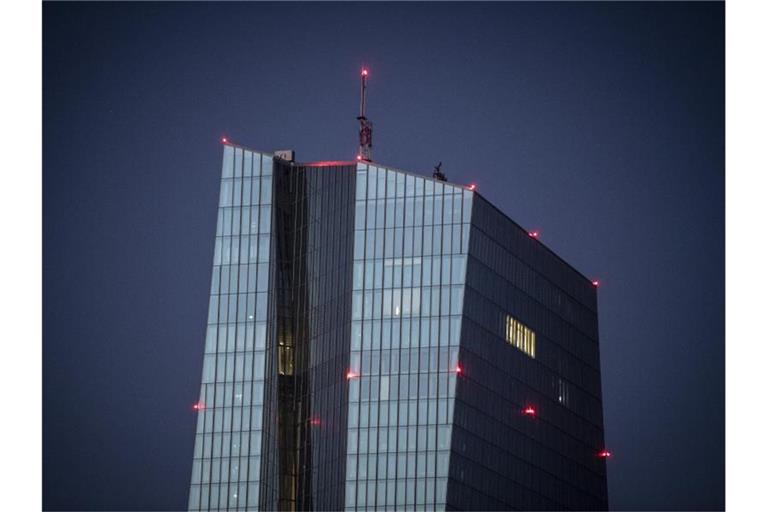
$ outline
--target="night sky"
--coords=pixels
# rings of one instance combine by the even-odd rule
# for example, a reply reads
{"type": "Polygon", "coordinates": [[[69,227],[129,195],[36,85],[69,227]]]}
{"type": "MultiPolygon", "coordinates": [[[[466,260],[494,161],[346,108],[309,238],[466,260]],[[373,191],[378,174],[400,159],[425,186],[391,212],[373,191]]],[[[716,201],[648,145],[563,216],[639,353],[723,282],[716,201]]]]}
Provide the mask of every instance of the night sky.
{"type": "Polygon", "coordinates": [[[199,389],[220,173],[221,137],[258,150],[295,149],[299,160],[351,159],[355,153],[360,65],[370,65],[369,117],[374,121],[374,161],[427,175],[439,160],[452,183],[476,182],[481,193],[522,226],[541,231],[541,240],[584,274],[600,279],[599,304],[606,443],[614,456],[608,461],[610,505],[617,509],[722,509],[724,505],[724,3],[420,4],[46,4],[44,8],[43,74],[44,422],[43,492],[45,509],[185,509],[196,419],[191,408],[199,389]]]}

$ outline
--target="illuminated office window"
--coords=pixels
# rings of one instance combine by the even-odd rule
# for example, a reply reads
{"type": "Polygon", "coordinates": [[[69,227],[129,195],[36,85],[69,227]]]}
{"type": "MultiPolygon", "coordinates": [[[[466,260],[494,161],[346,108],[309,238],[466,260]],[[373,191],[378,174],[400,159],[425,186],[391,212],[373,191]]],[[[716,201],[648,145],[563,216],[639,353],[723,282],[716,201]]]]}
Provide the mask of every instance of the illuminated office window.
{"type": "Polygon", "coordinates": [[[529,356],[535,359],[536,347],[536,337],[535,332],[508,314],[506,317],[506,341],[529,356]]]}
{"type": "Polygon", "coordinates": [[[557,380],[557,390],[558,402],[562,404],[567,406],[569,401],[569,388],[567,382],[559,378],[557,380]]]}

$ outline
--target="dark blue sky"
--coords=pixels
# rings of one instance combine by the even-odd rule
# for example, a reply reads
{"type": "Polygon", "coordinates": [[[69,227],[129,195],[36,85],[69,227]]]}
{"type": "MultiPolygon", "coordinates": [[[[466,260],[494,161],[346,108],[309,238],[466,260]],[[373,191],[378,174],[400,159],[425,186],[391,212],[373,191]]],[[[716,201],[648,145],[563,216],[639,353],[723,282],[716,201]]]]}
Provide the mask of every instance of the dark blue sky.
{"type": "Polygon", "coordinates": [[[46,509],[178,509],[186,507],[195,421],[190,406],[198,392],[214,235],[222,136],[259,150],[294,148],[300,160],[347,159],[355,155],[359,65],[371,66],[369,116],[374,122],[374,161],[427,174],[439,160],[451,182],[477,182],[480,192],[523,226],[541,231],[541,240],[586,275],[599,278],[602,369],[607,446],[615,455],[609,462],[609,503],[616,509],[722,509],[724,505],[724,3],[387,4],[45,4],[43,64],[44,430],[44,505],[46,509]]]}

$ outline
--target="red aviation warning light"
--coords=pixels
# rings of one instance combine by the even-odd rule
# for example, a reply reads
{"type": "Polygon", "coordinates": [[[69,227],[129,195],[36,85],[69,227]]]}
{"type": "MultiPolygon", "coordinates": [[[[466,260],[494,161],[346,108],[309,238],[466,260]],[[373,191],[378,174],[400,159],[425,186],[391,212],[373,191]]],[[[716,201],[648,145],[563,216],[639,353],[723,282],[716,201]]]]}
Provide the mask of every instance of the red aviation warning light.
{"type": "Polygon", "coordinates": [[[467,188],[471,191],[475,191],[477,187],[478,186],[474,183],[470,183],[467,188]]]}
{"type": "Polygon", "coordinates": [[[610,451],[604,449],[598,453],[598,457],[606,459],[610,457],[612,455],[610,451]]]}
{"type": "Polygon", "coordinates": [[[360,376],[360,374],[352,370],[350,370],[346,375],[347,380],[350,380],[361,377],[360,376]]]}
{"type": "Polygon", "coordinates": [[[593,286],[597,288],[600,284],[599,280],[593,280],[592,283],[593,286]]]}
{"type": "Polygon", "coordinates": [[[310,423],[313,426],[319,426],[321,423],[320,419],[318,418],[311,418],[310,423]]]}
{"type": "Polygon", "coordinates": [[[526,406],[523,410],[523,414],[527,416],[533,417],[536,415],[536,411],[534,407],[530,406],[526,406]]]}
{"type": "Polygon", "coordinates": [[[367,69],[365,68],[364,67],[361,71],[361,75],[364,76],[368,76],[368,72],[369,73],[367,69]]]}
{"type": "Polygon", "coordinates": [[[528,232],[528,235],[533,238],[538,238],[539,236],[539,232],[537,231],[532,231],[528,232]]]}
{"type": "Polygon", "coordinates": [[[222,137],[221,139],[221,143],[225,144],[229,142],[228,141],[227,137],[222,137]]]}
{"type": "Polygon", "coordinates": [[[201,402],[199,401],[192,405],[193,410],[198,411],[204,410],[205,409],[205,405],[201,402]]]}
{"type": "Polygon", "coordinates": [[[463,368],[459,365],[457,364],[454,371],[455,371],[456,374],[459,375],[463,373],[463,368]]]}

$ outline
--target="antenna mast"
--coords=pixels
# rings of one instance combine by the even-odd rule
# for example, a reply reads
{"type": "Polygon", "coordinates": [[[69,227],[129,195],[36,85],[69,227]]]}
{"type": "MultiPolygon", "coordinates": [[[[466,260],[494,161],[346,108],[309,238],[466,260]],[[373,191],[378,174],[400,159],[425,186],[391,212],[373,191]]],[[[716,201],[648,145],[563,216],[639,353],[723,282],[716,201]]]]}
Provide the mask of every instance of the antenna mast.
{"type": "Polygon", "coordinates": [[[362,161],[370,162],[372,157],[372,123],[365,117],[366,95],[368,72],[367,68],[361,69],[361,87],[360,110],[357,118],[360,122],[359,145],[357,160],[362,161]]]}

